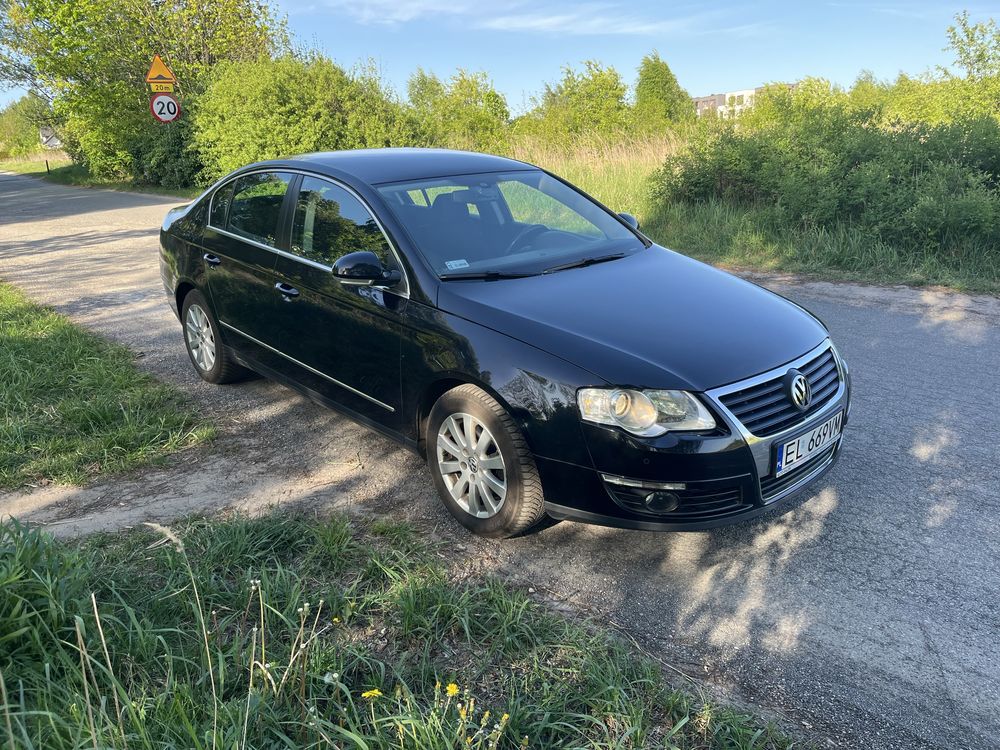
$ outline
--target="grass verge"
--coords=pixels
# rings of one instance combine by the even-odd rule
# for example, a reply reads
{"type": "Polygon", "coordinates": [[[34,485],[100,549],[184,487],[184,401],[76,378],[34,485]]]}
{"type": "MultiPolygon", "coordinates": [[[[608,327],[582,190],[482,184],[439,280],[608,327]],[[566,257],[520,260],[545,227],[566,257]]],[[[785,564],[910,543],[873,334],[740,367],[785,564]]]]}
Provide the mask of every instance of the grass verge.
{"type": "Polygon", "coordinates": [[[655,666],[630,653],[610,635],[552,614],[501,581],[450,575],[436,549],[418,539],[411,528],[378,521],[362,529],[339,517],[328,521],[275,517],[187,522],[172,529],[136,530],[69,545],[11,523],[0,525],[0,560],[7,560],[0,582],[0,667],[6,694],[0,718],[0,736],[8,730],[11,748],[317,748],[321,747],[442,749],[447,748],[788,748],[791,744],[773,726],[669,688],[655,666]]]}
{"type": "Polygon", "coordinates": [[[708,202],[699,204],[669,203],[646,211],[643,229],[658,243],[713,264],[755,271],[801,273],[831,279],[860,281],[880,284],[941,285],[967,292],[1000,294],[1000,268],[989,248],[945,256],[935,253],[902,252],[864,231],[843,225],[834,229],[816,228],[793,229],[776,226],[766,210],[740,207],[720,202],[708,202]]]}
{"type": "Polygon", "coordinates": [[[152,462],[167,453],[199,443],[212,436],[212,429],[201,421],[179,391],[139,372],[129,349],[105,341],[71,323],[67,318],[31,302],[13,286],[0,283],[0,416],[0,487],[13,487],[42,482],[78,483],[99,474],[121,471],[152,462]]]}
{"type": "Polygon", "coordinates": [[[166,188],[155,186],[138,184],[128,181],[105,180],[96,178],[82,165],[73,163],[65,158],[49,159],[47,170],[45,160],[22,160],[0,161],[0,172],[4,171],[39,177],[51,182],[70,186],[119,190],[191,198],[199,196],[204,191],[200,188],[166,188]]]}

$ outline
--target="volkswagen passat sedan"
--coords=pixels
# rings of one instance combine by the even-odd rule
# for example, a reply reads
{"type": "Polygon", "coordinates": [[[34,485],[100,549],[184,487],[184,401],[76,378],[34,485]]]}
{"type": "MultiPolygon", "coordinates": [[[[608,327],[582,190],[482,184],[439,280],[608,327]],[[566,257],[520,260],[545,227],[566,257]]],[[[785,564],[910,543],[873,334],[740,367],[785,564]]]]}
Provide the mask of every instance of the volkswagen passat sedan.
{"type": "Polygon", "coordinates": [[[247,166],[222,179],[192,204],[169,211],[161,231],[161,275],[180,321],[191,362],[204,380],[223,384],[257,371],[396,439],[426,457],[442,501],[459,522],[480,535],[500,537],[520,533],[548,516],[637,529],[699,529],[756,516],[819,479],[836,461],[849,412],[849,373],[822,324],[802,308],[762,288],[652,243],[627,214],[617,214],[545,170],[510,159],[455,151],[389,149],[312,154],[247,166]]]}

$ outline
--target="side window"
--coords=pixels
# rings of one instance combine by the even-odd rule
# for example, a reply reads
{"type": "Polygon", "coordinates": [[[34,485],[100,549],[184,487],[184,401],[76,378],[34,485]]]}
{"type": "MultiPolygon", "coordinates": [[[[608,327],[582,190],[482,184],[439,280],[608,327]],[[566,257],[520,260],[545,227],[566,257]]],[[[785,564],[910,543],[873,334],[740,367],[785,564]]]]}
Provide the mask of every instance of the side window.
{"type": "Polygon", "coordinates": [[[234,183],[230,182],[217,190],[214,194],[211,200],[211,210],[209,222],[210,225],[218,228],[224,228],[226,224],[227,213],[233,194],[234,183]]]}
{"type": "Polygon", "coordinates": [[[257,173],[241,177],[236,180],[228,218],[228,229],[234,233],[271,246],[276,245],[282,202],[293,175],[278,173],[257,173]]]}
{"type": "Polygon", "coordinates": [[[295,254],[331,267],[337,258],[351,252],[366,250],[374,252],[387,267],[393,267],[395,263],[385,238],[372,216],[362,203],[343,188],[321,179],[305,177],[302,182],[294,213],[291,250],[295,254]]]}

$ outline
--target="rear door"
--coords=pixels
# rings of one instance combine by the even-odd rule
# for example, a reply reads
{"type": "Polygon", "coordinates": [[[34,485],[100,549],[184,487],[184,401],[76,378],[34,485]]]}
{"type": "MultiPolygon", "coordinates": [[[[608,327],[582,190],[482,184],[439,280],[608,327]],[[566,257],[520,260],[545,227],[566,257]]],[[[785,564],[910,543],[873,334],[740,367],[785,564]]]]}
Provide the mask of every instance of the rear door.
{"type": "Polygon", "coordinates": [[[310,383],[310,387],[365,418],[396,430],[400,429],[400,342],[402,318],[408,302],[406,281],[391,289],[344,285],[333,276],[331,268],[338,257],[354,251],[369,250],[377,254],[387,268],[400,269],[385,233],[367,206],[347,186],[322,178],[304,175],[292,210],[289,256],[279,256],[275,269],[279,281],[295,292],[277,312],[283,351],[295,360],[301,369],[297,379],[310,383]]]}
{"type": "Polygon", "coordinates": [[[286,203],[289,199],[289,188],[296,175],[277,171],[253,173],[239,177],[218,189],[212,198],[209,221],[204,234],[206,274],[214,307],[228,345],[266,364],[271,362],[279,335],[274,325],[274,310],[282,301],[274,271],[277,252],[287,246],[286,203]]]}

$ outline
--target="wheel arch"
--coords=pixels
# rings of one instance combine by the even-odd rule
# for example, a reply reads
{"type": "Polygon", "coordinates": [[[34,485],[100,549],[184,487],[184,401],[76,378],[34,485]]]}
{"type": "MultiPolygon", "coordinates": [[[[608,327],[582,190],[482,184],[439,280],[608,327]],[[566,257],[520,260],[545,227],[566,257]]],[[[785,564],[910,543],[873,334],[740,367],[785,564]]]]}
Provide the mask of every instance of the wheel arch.
{"type": "Polygon", "coordinates": [[[430,382],[424,387],[418,400],[415,412],[415,426],[418,449],[421,455],[426,456],[426,426],[431,411],[440,397],[454,388],[464,385],[472,385],[479,388],[496,400],[518,425],[527,444],[531,449],[531,442],[528,430],[524,429],[523,419],[519,418],[517,409],[512,407],[505,398],[488,384],[464,374],[450,373],[441,373],[439,377],[430,382]]]}
{"type": "Polygon", "coordinates": [[[177,286],[175,290],[175,300],[178,317],[182,316],[184,300],[190,292],[197,289],[196,285],[187,280],[182,280],[177,286]]]}

